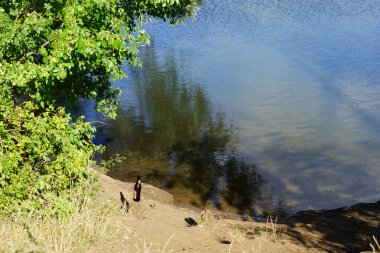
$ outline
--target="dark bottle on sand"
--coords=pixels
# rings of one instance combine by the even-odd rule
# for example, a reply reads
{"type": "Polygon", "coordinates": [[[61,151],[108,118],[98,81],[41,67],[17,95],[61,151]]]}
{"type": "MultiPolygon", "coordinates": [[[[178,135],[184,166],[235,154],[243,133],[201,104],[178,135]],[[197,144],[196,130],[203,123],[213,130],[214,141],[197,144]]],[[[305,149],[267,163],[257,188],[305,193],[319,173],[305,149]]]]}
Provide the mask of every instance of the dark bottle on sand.
{"type": "Polygon", "coordinates": [[[134,188],[134,194],[133,199],[135,202],[139,202],[140,201],[141,191],[142,188],[141,183],[140,176],[137,176],[137,178],[134,188]]]}

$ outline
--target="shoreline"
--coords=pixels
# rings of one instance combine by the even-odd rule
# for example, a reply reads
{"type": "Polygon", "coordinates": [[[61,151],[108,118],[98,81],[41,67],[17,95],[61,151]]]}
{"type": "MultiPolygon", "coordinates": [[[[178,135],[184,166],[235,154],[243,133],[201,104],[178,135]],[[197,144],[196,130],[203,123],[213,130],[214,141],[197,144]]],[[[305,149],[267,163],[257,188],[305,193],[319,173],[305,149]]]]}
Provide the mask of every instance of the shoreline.
{"type": "MultiPolygon", "coordinates": [[[[376,205],[380,203],[380,199],[373,202],[356,202],[350,205],[345,205],[334,208],[309,209],[302,209],[294,212],[290,212],[287,216],[278,216],[277,218],[282,220],[284,219],[288,219],[294,216],[298,216],[299,214],[328,212],[341,210],[344,209],[349,209],[356,206],[367,205],[376,205]]],[[[164,196],[164,200],[158,201],[160,202],[169,203],[181,208],[187,209],[192,211],[199,212],[203,211],[205,209],[195,206],[190,205],[192,204],[175,203],[173,194],[166,190],[152,185],[147,183],[143,183],[143,185],[148,187],[149,191],[152,191],[152,189],[156,189],[154,191],[158,192],[164,196]]],[[[132,182],[122,181],[118,179],[113,178],[107,175],[100,175],[104,178],[109,178],[113,180],[116,184],[122,187],[128,187],[129,189],[133,189],[134,183],[132,182]]],[[[252,216],[244,214],[240,214],[236,213],[223,211],[214,209],[219,215],[230,216],[241,216],[244,220],[242,221],[248,220],[256,216],[252,216]]],[[[148,194],[148,198],[151,198],[150,194],[148,194]]],[[[264,217],[257,216],[259,219],[264,217]]]]}
{"type": "MultiPolygon", "coordinates": [[[[366,250],[370,250],[370,243],[373,243],[372,235],[380,239],[380,205],[380,201],[372,203],[359,203],[346,207],[342,207],[334,209],[309,210],[299,211],[287,217],[280,218],[275,222],[278,229],[282,231],[284,238],[292,244],[309,250],[317,250],[311,252],[361,252],[366,250]]],[[[143,183],[142,197],[142,201],[137,204],[131,201],[134,183],[124,182],[117,180],[105,175],[100,175],[100,180],[103,190],[98,199],[102,202],[104,202],[112,198],[120,202],[120,192],[124,195],[131,206],[131,211],[138,215],[143,214],[144,217],[137,219],[149,219],[149,215],[159,215],[155,213],[156,206],[165,207],[166,213],[171,212],[173,216],[183,216],[190,215],[201,218],[200,216],[210,211],[213,219],[234,225],[244,230],[244,227],[253,225],[258,226],[264,223],[268,223],[267,219],[258,222],[254,220],[244,221],[235,218],[238,216],[234,214],[228,214],[208,209],[204,210],[196,208],[189,208],[174,204],[172,195],[163,190],[148,184],[143,183]]],[[[183,218],[178,217],[178,222],[175,226],[185,225],[183,218]]],[[[152,226],[162,226],[159,223],[152,226]]],[[[293,252],[306,252],[306,251],[296,251],[293,252]]]]}

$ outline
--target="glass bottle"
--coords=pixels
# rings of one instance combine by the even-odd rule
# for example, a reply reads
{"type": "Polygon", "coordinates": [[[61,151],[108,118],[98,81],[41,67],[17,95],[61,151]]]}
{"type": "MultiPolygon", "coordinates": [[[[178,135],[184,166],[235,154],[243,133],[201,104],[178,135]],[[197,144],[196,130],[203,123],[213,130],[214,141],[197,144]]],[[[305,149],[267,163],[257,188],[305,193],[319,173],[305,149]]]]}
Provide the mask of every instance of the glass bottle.
{"type": "Polygon", "coordinates": [[[141,185],[141,180],[140,176],[137,176],[137,178],[136,182],[134,186],[134,194],[133,199],[135,202],[139,202],[140,200],[142,186],[141,185]]]}

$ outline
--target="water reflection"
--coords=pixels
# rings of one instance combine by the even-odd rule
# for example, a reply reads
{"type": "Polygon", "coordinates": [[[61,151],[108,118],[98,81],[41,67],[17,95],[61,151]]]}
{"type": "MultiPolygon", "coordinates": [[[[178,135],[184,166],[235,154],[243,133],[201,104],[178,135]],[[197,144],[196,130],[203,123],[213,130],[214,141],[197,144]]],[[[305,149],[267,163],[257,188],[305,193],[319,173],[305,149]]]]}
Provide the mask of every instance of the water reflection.
{"type": "Polygon", "coordinates": [[[105,157],[117,153],[124,155],[127,159],[122,165],[110,171],[110,176],[124,180],[133,180],[136,174],[141,174],[144,181],[167,189],[174,194],[175,201],[182,204],[195,206],[203,208],[207,201],[212,201],[214,206],[225,211],[236,212],[243,214],[257,214],[259,210],[272,208],[273,200],[264,198],[263,190],[265,184],[255,165],[246,163],[239,158],[236,150],[238,143],[235,135],[233,124],[227,122],[223,113],[213,109],[201,86],[188,85],[180,81],[172,54],[165,56],[163,64],[159,64],[153,49],[146,49],[143,57],[145,67],[141,70],[134,70],[130,77],[133,81],[134,103],[119,109],[117,120],[111,122],[106,128],[102,129],[101,136],[107,136],[112,139],[107,145],[105,157]]]}
{"type": "MultiPolygon", "coordinates": [[[[170,188],[179,201],[200,206],[209,199],[222,208],[231,208],[231,211],[248,212],[260,201],[260,206],[269,206],[277,201],[272,196],[293,200],[294,210],[337,207],[363,201],[375,201],[379,199],[380,185],[380,129],[380,59],[378,55],[380,42],[380,6],[376,0],[351,1],[341,0],[328,1],[280,0],[209,0],[203,2],[196,21],[170,28],[164,23],[157,21],[147,24],[146,29],[152,37],[152,48],[143,51],[143,70],[125,69],[131,76],[117,85],[122,87],[123,93],[118,121],[98,126],[97,142],[108,145],[107,154],[118,153],[127,154],[129,161],[112,173],[119,178],[133,178],[135,173],[143,170],[149,182],[170,188]],[[229,122],[230,118],[238,128],[238,132],[229,122]],[[215,105],[222,109],[216,111],[215,105]],[[259,173],[266,179],[266,184],[259,173]]],[[[91,120],[104,121],[91,111],[92,106],[84,105],[82,109],[91,120]]]]}
{"type": "Polygon", "coordinates": [[[245,161],[257,164],[260,172],[276,190],[281,197],[292,200],[296,209],[334,208],[363,201],[375,201],[379,199],[380,179],[379,167],[380,137],[380,59],[378,55],[380,42],[380,6],[376,0],[351,1],[341,0],[328,1],[322,0],[309,1],[299,0],[207,0],[204,4],[195,22],[171,29],[163,29],[163,23],[148,24],[147,29],[153,36],[156,50],[173,51],[183,56],[176,59],[177,65],[187,65],[178,74],[182,79],[202,84],[211,102],[221,104],[224,112],[239,128],[240,147],[239,154],[245,161]]]}

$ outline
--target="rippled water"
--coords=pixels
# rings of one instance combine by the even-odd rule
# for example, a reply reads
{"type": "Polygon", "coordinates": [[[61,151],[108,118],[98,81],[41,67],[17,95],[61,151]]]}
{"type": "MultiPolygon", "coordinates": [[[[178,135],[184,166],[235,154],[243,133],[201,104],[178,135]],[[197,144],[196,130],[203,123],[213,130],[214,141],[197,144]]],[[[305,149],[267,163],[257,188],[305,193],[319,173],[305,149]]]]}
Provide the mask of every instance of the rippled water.
{"type": "MultiPolygon", "coordinates": [[[[331,208],[363,201],[380,200],[380,6],[376,0],[349,1],[345,0],[234,0],[208,0],[203,3],[196,19],[173,28],[158,20],[144,25],[152,37],[152,47],[142,49],[143,69],[125,69],[130,77],[117,83],[124,91],[117,121],[98,126],[97,142],[109,145],[105,157],[116,152],[127,156],[127,161],[109,173],[114,176],[128,181],[141,172],[143,180],[163,187],[174,193],[176,202],[201,206],[210,199],[217,206],[226,211],[256,213],[264,209],[276,208],[286,203],[292,207],[291,211],[313,208],[331,208]]],[[[91,112],[90,105],[85,104],[84,109],[93,121],[97,116],[91,112]]]]}

